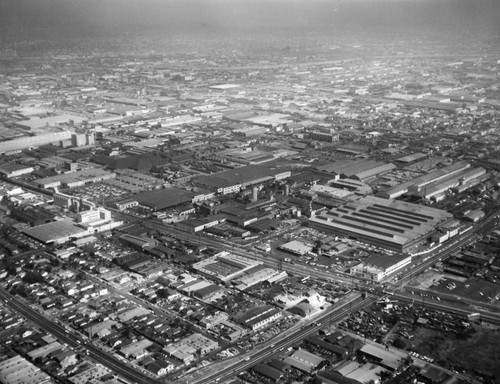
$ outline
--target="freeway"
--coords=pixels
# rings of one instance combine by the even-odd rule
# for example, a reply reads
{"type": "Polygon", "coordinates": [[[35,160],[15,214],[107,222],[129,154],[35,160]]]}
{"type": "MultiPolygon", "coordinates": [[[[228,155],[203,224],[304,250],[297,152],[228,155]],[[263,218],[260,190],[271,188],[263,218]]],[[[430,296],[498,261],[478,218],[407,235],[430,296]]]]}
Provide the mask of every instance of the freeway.
{"type": "Polygon", "coordinates": [[[128,365],[118,360],[107,352],[101,350],[90,342],[88,342],[75,332],[68,331],[63,327],[51,321],[41,314],[19,299],[11,295],[0,287],[0,298],[4,300],[7,304],[20,314],[56,337],[61,341],[70,347],[77,349],[82,348],[86,349],[88,355],[97,362],[107,367],[116,373],[138,384],[157,384],[162,382],[144,375],[128,365]]]}
{"type": "Polygon", "coordinates": [[[299,327],[290,334],[269,346],[251,352],[225,368],[215,373],[207,375],[197,379],[189,379],[190,384],[212,383],[231,378],[236,374],[249,368],[258,363],[269,359],[274,355],[279,353],[297,343],[299,343],[306,337],[316,333],[319,329],[327,326],[331,323],[335,323],[340,321],[351,313],[368,307],[375,303],[378,298],[377,296],[370,296],[363,300],[359,294],[353,294],[350,298],[339,305],[335,305],[330,308],[317,317],[313,319],[311,324],[299,327]]]}

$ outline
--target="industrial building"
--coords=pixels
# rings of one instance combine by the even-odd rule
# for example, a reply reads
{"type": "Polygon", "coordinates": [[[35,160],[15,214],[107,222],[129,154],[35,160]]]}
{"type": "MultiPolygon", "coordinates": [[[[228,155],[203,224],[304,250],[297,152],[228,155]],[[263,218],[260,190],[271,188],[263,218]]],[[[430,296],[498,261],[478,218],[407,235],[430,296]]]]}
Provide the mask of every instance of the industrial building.
{"type": "Polygon", "coordinates": [[[117,177],[115,173],[99,169],[95,169],[91,168],[69,173],[66,173],[36,180],[33,183],[37,186],[44,189],[61,187],[64,188],[73,188],[82,186],[86,184],[97,182],[114,178],[117,177]]]}
{"type": "Polygon", "coordinates": [[[240,315],[237,319],[239,323],[253,331],[263,328],[282,317],[282,312],[270,305],[266,305],[259,307],[253,308],[247,311],[240,315]]]}
{"type": "Polygon", "coordinates": [[[66,208],[71,209],[75,212],[79,212],[81,210],[86,210],[95,208],[95,204],[79,197],[74,196],[62,193],[58,191],[56,186],[53,196],[53,201],[54,205],[60,206],[66,208]]]}
{"type": "Polygon", "coordinates": [[[228,282],[240,276],[245,272],[257,266],[262,264],[262,262],[253,260],[225,252],[221,252],[221,253],[193,264],[193,269],[204,275],[223,282],[228,282]]]}
{"type": "Polygon", "coordinates": [[[2,361],[0,364],[0,382],[5,383],[35,383],[40,384],[52,382],[52,378],[35,365],[19,355],[15,355],[2,361]]]}
{"type": "Polygon", "coordinates": [[[349,178],[357,180],[364,181],[375,178],[396,168],[394,164],[361,159],[362,160],[349,160],[337,161],[332,163],[317,167],[318,170],[336,174],[343,178],[349,178]]]}
{"type": "Polygon", "coordinates": [[[260,165],[250,165],[248,166],[242,167],[206,176],[197,177],[194,181],[196,185],[214,192],[218,194],[226,194],[238,192],[242,189],[256,184],[260,184],[277,180],[285,179],[291,176],[291,172],[277,167],[260,165]]]}
{"type": "Polygon", "coordinates": [[[365,259],[361,260],[361,263],[352,267],[350,271],[351,275],[375,281],[381,281],[386,277],[400,270],[411,263],[412,257],[407,255],[398,255],[374,254],[365,259]]]}
{"type": "MultiPolygon", "coordinates": [[[[433,199],[438,201],[445,197],[447,191],[459,188],[462,190],[468,185],[471,187],[476,184],[472,181],[479,179],[483,180],[483,176],[486,176],[486,170],[480,166],[479,168],[467,169],[445,178],[439,181],[430,183],[424,187],[416,189],[416,193],[426,199],[433,199]]],[[[411,194],[414,189],[410,189],[411,194]]]]}
{"type": "Polygon", "coordinates": [[[25,234],[45,244],[55,243],[60,244],[64,243],[70,240],[89,236],[99,232],[107,231],[122,225],[123,221],[112,221],[111,212],[103,208],[99,207],[95,209],[84,211],[78,214],[77,222],[69,219],[58,220],[22,230],[25,234]]]}
{"type": "Polygon", "coordinates": [[[280,249],[293,254],[301,256],[305,255],[313,250],[313,245],[311,244],[305,244],[304,242],[297,240],[293,240],[293,241],[283,244],[279,247],[280,249]]]}
{"type": "Polygon", "coordinates": [[[304,349],[300,348],[290,355],[286,357],[283,361],[293,367],[301,371],[308,373],[312,372],[316,368],[325,360],[320,356],[316,355],[304,349]]]}
{"type": "Polygon", "coordinates": [[[309,138],[312,140],[320,141],[328,143],[334,143],[339,142],[339,134],[332,131],[333,132],[327,132],[315,131],[309,133],[309,138]]]}
{"type": "Polygon", "coordinates": [[[444,190],[456,187],[460,185],[460,179],[464,177],[466,178],[463,180],[470,180],[472,176],[478,177],[484,174],[482,168],[468,175],[469,168],[472,166],[466,161],[461,161],[454,164],[447,166],[411,180],[390,188],[378,194],[381,197],[391,199],[396,198],[402,195],[410,192],[424,196],[428,196],[427,191],[431,194],[437,191],[441,192],[444,190]]]}
{"type": "Polygon", "coordinates": [[[424,158],[428,158],[428,154],[420,153],[422,152],[418,152],[412,154],[401,157],[395,160],[395,162],[403,164],[408,164],[413,163],[424,158]]]}
{"type": "Polygon", "coordinates": [[[13,163],[6,163],[8,164],[4,164],[0,165],[0,174],[5,176],[7,178],[17,177],[25,174],[29,174],[33,172],[34,168],[30,166],[26,166],[21,164],[13,163]]]}
{"type": "Polygon", "coordinates": [[[19,151],[33,147],[38,147],[44,145],[51,144],[55,144],[60,145],[61,142],[65,140],[70,140],[72,136],[72,132],[68,131],[62,131],[60,132],[50,133],[32,136],[25,136],[5,141],[0,142],[0,154],[19,151]]]}
{"type": "Polygon", "coordinates": [[[161,159],[159,156],[146,152],[142,152],[139,150],[135,153],[131,151],[119,156],[96,155],[91,158],[92,161],[98,164],[103,165],[112,170],[125,169],[132,169],[137,171],[148,170],[152,167],[161,164],[161,159]]]}
{"type": "Polygon", "coordinates": [[[268,127],[258,126],[254,126],[244,127],[233,130],[233,134],[236,136],[244,138],[254,137],[259,136],[264,134],[268,131],[268,127]]]}
{"type": "Polygon", "coordinates": [[[154,211],[158,211],[192,202],[194,195],[193,193],[182,189],[174,188],[167,188],[165,189],[160,189],[141,193],[133,197],[139,204],[152,209],[154,211]]]}
{"type": "Polygon", "coordinates": [[[397,201],[384,199],[371,196],[366,196],[356,201],[348,202],[341,206],[322,213],[317,216],[312,216],[309,220],[310,227],[326,232],[351,238],[385,249],[398,252],[406,252],[418,244],[424,241],[434,233],[438,224],[452,218],[451,214],[443,210],[397,201]]]}
{"type": "Polygon", "coordinates": [[[40,130],[46,127],[54,127],[63,125],[70,126],[78,125],[88,120],[87,118],[75,115],[61,115],[45,117],[33,117],[27,120],[17,121],[16,126],[32,131],[40,130]]]}

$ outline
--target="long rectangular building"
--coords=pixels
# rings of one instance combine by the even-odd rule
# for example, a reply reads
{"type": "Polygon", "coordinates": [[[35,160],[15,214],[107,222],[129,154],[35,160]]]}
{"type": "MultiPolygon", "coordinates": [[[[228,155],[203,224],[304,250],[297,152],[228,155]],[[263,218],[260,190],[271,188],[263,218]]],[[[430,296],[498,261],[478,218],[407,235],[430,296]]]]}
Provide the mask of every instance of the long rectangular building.
{"type": "Polygon", "coordinates": [[[380,197],[389,198],[396,198],[412,190],[419,190],[432,183],[437,183],[447,178],[465,171],[470,168],[470,164],[466,161],[460,161],[456,163],[446,167],[439,169],[427,174],[408,181],[388,189],[378,194],[380,197]]]}
{"type": "Polygon", "coordinates": [[[285,179],[291,176],[291,172],[289,170],[277,167],[273,164],[267,165],[250,165],[206,176],[200,176],[194,179],[195,184],[218,194],[228,194],[240,191],[240,189],[257,184],[261,184],[272,181],[285,179]]]}
{"type": "Polygon", "coordinates": [[[361,159],[362,160],[347,160],[337,161],[317,167],[318,170],[336,174],[345,177],[355,179],[362,181],[368,180],[379,176],[396,168],[395,164],[389,163],[377,162],[377,161],[361,159]]]}
{"type": "Polygon", "coordinates": [[[36,147],[53,143],[59,145],[61,141],[70,140],[72,136],[72,132],[68,131],[63,131],[59,132],[55,132],[31,136],[26,136],[18,137],[13,139],[0,142],[0,154],[9,152],[18,151],[32,147],[36,147]]]}
{"type": "Polygon", "coordinates": [[[398,252],[407,252],[416,245],[424,241],[435,232],[436,227],[439,223],[452,218],[451,214],[445,211],[429,207],[397,201],[384,199],[371,196],[367,196],[315,216],[311,217],[309,221],[310,227],[326,232],[349,237],[385,249],[398,252]]]}
{"type": "Polygon", "coordinates": [[[99,168],[92,168],[88,169],[84,169],[79,171],[61,174],[40,179],[33,181],[37,186],[44,189],[61,187],[66,188],[75,188],[87,184],[101,181],[111,179],[116,177],[116,173],[107,171],[99,168]]]}

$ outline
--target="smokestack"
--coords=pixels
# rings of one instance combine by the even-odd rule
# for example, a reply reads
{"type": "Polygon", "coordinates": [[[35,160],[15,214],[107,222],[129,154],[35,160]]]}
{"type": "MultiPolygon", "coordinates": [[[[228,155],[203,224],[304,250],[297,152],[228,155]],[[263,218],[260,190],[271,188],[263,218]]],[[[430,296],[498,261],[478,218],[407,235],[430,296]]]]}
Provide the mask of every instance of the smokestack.
{"type": "Polygon", "coordinates": [[[285,196],[288,196],[290,191],[290,188],[288,184],[285,184],[285,187],[284,192],[285,196]]]}
{"type": "Polygon", "coordinates": [[[256,202],[258,199],[258,189],[255,185],[252,189],[252,201],[256,202]]]}

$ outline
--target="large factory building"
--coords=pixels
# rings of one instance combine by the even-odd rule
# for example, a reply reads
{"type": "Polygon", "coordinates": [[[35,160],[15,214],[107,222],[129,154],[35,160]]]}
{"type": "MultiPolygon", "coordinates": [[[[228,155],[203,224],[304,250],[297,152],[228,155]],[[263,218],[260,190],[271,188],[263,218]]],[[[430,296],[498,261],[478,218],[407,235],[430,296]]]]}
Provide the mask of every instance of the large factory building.
{"type": "Polygon", "coordinates": [[[344,205],[310,218],[309,223],[310,227],[326,232],[355,239],[384,249],[399,252],[407,252],[416,245],[427,240],[435,231],[438,224],[452,218],[451,214],[442,210],[414,204],[368,196],[355,201],[345,203],[344,205]]]}

